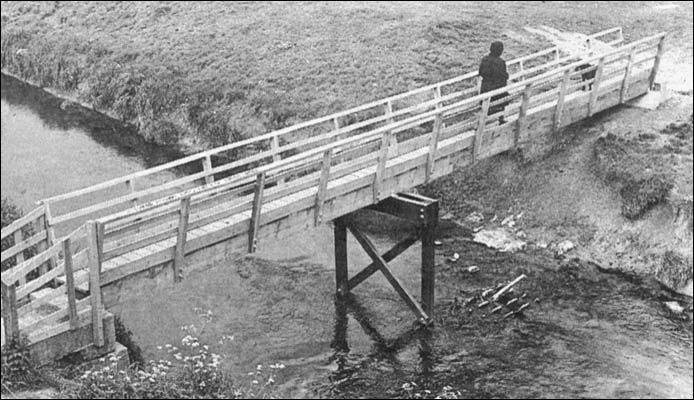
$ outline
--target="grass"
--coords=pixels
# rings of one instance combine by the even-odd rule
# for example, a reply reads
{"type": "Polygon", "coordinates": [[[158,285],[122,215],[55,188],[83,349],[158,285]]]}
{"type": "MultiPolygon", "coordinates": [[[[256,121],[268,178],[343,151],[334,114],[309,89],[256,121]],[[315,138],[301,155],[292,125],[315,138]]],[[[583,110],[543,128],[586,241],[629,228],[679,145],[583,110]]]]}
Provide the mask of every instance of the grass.
{"type": "Polygon", "coordinates": [[[617,137],[613,134],[609,134],[603,137],[598,138],[594,146],[594,160],[597,174],[606,182],[618,189],[622,199],[621,215],[632,220],[640,219],[645,213],[656,205],[666,200],[674,184],[671,175],[663,165],[658,154],[654,154],[653,150],[633,141],[617,137]]]}
{"type": "Polygon", "coordinates": [[[2,68],[44,86],[59,89],[137,126],[144,137],[157,143],[177,143],[193,150],[231,142],[474,70],[492,40],[501,39],[507,44],[505,56],[509,59],[549,45],[523,31],[523,26],[543,24],[570,31],[593,32],[621,25],[629,41],[663,30],[671,30],[676,37],[689,35],[676,27],[691,19],[691,5],[683,4],[677,9],[653,10],[653,5],[643,2],[596,4],[592,2],[564,3],[557,7],[544,3],[503,3],[481,2],[419,3],[363,2],[313,3],[75,2],[2,2],[2,68]]]}

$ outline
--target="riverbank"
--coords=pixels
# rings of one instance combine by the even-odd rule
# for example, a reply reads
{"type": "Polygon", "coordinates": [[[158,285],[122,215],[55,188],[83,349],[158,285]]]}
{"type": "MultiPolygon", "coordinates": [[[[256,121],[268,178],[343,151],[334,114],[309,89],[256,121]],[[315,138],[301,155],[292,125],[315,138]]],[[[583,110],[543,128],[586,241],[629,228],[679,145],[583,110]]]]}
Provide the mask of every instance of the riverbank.
{"type": "Polygon", "coordinates": [[[691,39],[691,33],[679,27],[688,26],[692,12],[690,3],[667,7],[647,2],[594,4],[590,3],[563,3],[555,7],[542,3],[503,4],[479,2],[403,4],[370,2],[316,3],[208,3],[172,2],[165,4],[142,2],[101,3],[63,2],[2,2],[1,68],[6,71],[135,126],[143,137],[155,143],[176,144],[190,152],[235,141],[455,76],[474,69],[493,39],[504,40],[508,59],[550,46],[541,38],[529,34],[523,27],[539,22],[568,31],[593,32],[621,25],[629,41],[665,30],[670,31],[675,42],[691,39]]]}

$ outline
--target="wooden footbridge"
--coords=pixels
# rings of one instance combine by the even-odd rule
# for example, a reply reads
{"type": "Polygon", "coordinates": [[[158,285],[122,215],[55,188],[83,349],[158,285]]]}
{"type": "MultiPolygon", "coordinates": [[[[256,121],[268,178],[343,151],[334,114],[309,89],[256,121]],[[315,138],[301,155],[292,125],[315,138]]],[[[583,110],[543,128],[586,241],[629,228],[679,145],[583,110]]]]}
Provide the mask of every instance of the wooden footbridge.
{"type": "MultiPolygon", "coordinates": [[[[348,221],[340,218],[359,209],[400,199],[414,219],[423,218],[426,200],[399,194],[484,158],[521,146],[577,121],[645,94],[653,85],[663,51],[664,33],[625,45],[620,27],[589,36],[610,44],[610,50],[579,59],[555,47],[507,62],[512,81],[507,87],[480,95],[478,73],[470,73],[320,118],[233,143],[109,181],[42,200],[37,208],[2,230],[2,240],[12,245],[2,252],[2,261],[16,264],[2,273],[3,343],[24,338],[36,363],[45,363],[77,350],[110,351],[114,344],[113,319],[102,289],[156,268],[172,268],[174,281],[180,279],[197,252],[254,251],[264,240],[335,220],[338,293],[349,290],[374,271],[381,270],[398,289],[384,264],[417,239],[399,245],[381,257],[360,232],[353,232],[375,262],[349,281],[343,245],[348,221]],[[178,167],[198,165],[197,173],[172,175],[178,167]],[[509,105],[500,113],[488,115],[495,104],[509,101],[509,105]],[[493,102],[491,98],[506,91],[509,97],[493,102]],[[587,82],[581,77],[592,70],[596,73],[587,82]],[[583,64],[591,64],[588,70],[576,69],[583,64]]],[[[423,284],[423,308],[407,293],[400,293],[417,314],[424,318],[433,305],[433,251],[424,249],[429,280],[423,284]]]]}

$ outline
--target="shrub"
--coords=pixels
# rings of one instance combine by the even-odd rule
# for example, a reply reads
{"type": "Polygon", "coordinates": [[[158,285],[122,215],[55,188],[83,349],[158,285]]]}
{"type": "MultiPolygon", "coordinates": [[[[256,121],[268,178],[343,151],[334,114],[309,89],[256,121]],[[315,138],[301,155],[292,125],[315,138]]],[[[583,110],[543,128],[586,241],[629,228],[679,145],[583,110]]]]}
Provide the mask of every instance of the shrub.
{"type": "Polygon", "coordinates": [[[20,390],[35,386],[41,382],[40,375],[35,372],[30,362],[28,350],[25,339],[21,337],[19,341],[13,340],[5,345],[2,351],[2,355],[0,361],[2,392],[14,390],[20,390]]]}
{"type": "MultiPolygon", "coordinates": [[[[179,347],[169,344],[157,348],[164,353],[161,359],[144,363],[139,369],[132,366],[124,370],[117,370],[118,360],[114,354],[107,360],[102,358],[102,364],[86,371],[76,380],[76,384],[64,386],[62,394],[68,398],[90,399],[95,398],[117,399],[146,398],[264,398],[269,397],[268,388],[274,383],[276,371],[285,367],[279,363],[266,368],[261,365],[248,374],[250,382],[247,386],[236,386],[228,373],[219,368],[223,357],[211,351],[209,346],[200,342],[198,336],[212,319],[212,315],[209,311],[205,313],[198,312],[203,324],[199,328],[194,325],[186,326],[181,329],[187,333],[182,339],[179,347]]],[[[225,335],[219,342],[234,339],[225,335]]]]}

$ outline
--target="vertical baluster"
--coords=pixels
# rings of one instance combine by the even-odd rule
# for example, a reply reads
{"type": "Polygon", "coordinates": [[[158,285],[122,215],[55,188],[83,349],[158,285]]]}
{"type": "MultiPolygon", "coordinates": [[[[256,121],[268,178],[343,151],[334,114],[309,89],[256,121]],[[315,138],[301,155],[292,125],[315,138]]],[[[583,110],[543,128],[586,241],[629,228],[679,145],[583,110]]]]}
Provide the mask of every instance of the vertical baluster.
{"type": "MultiPolygon", "coordinates": [[[[429,149],[425,174],[425,182],[429,182],[434,172],[437,149],[443,122],[443,113],[438,113],[435,117],[434,123],[429,142],[429,149]]],[[[442,105],[440,101],[441,97],[441,86],[436,86],[435,97],[437,101],[436,106],[437,109],[441,109],[442,105]]]]}
{"type": "Polygon", "coordinates": [[[17,310],[16,285],[15,283],[8,286],[1,282],[2,295],[4,306],[2,308],[5,327],[6,342],[19,340],[19,328],[17,310]]]}
{"type": "Polygon", "coordinates": [[[248,252],[253,254],[257,248],[257,235],[260,224],[261,210],[266,176],[266,172],[262,172],[257,175],[252,211],[249,229],[248,252]]]}
{"type": "Polygon", "coordinates": [[[656,57],[651,72],[649,76],[649,90],[652,90],[659,68],[664,50],[664,43],[665,37],[661,37],[661,38],[658,44],[656,57]]]}
{"type": "Polygon", "coordinates": [[[482,105],[480,112],[478,124],[473,144],[472,159],[472,163],[474,163],[479,155],[481,147],[482,136],[484,132],[487,118],[487,114],[489,110],[491,98],[490,95],[483,100],[482,105]]]}
{"type": "Polygon", "coordinates": [[[78,328],[77,312],[76,305],[75,287],[74,283],[73,262],[71,244],[71,239],[67,236],[63,241],[64,267],[66,282],[66,288],[68,300],[68,312],[70,325],[70,329],[73,330],[78,328]]]}
{"type": "Polygon", "coordinates": [[[570,77],[572,72],[571,69],[567,69],[564,74],[561,84],[554,115],[553,122],[552,131],[556,131],[559,127],[561,123],[561,117],[563,113],[563,110],[568,87],[570,81],[570,77]]]}
{"type": "Polygon", "coordinates": [[[590,94],[589,102],[588,107],[588,115],[589,117],[594,114],[600,88],[602,78],[603,74],[605,57],[601,57],[598,64],[592,90],[590,94]]]}
{"type": "Polygon", "coordinates": [[[101,230],[97,221],[87,221],[87,228],[88,253],[89,267],[89,285],[91,312],[92,334],[94,345],[101,348],[104,344],[103,323],[101,312],[102,304],[101,298],[100,275],[101,271],[102,249],[100,245],[103,241],[98,237],[101,230]]]}
{"type": "MultiPolygon", "coordinates": [[[[23,227],[21,228],[20,228],[14,233],[14,237],[15,245],[17,245],[22,242],[23,242],[23,235],[22,231],[23,227]]],[[[24,251],[20,251],[16,254],[15,259],[16,265],[20,265],[24,260],[24,251]]],[[[22,286],[26,284],[26,278],[27,277],[23,276],[19,279],[19,285],[22,286]]]]}
{"type": "Polygon", "coordinates": [[[629,88],[631,74],[633,67],[634,62],[636,53],[636,49],[632,48],[630,52],[628,61],[621,87],[620,92],[620,104],[623,104],[626,100],[629,88]]]}
{"type": "Polygon", "coordinates": [[[187,196],[180,201],[179,220],[177,238],[173,268],[174,282],[180,282],[182,278],[181,270],[184,265],[185,257],[185,248],[186,244],[190,209],[190,203],[191,197],[187,196]]]}
{"type": "Polygon", "coordinates": [[[332,147],[324,152],[323,156],[321,172],[316,198],[314,217],[314,225],[317,226],[322,222],[323,212],[323,207],[325,200],[332,159],[332,147]]]}
{"type": "Polygon", "coordinates": [[[531,95],[533,84],[529,83],[525,86],[523,94],[516,127],[516,131],[514,139],[514,146],[516,146],[520,140],[524,137],[527,129],[526,118],[529,107],[529,103],[531,95]]]}
{"type": "Polygon", "coordinates": [[[205,184],[209,184],[214,182],[214,176],[212,173],[212,167],[211,156],[208,154],[202,159],[203,169],[205,173],[205,184]]]}
{"type": "MultiPolygon", "coordinates": [[[[126,186],[128,190],[131,195],[135,193],[136,191],[135,182],[134,184],[134,179],[130,179],[126,181],[126,186]]],[[[131,201],[133,206],[137,206],[138,201],[137,197],[134,197],[131,201]]]]}

